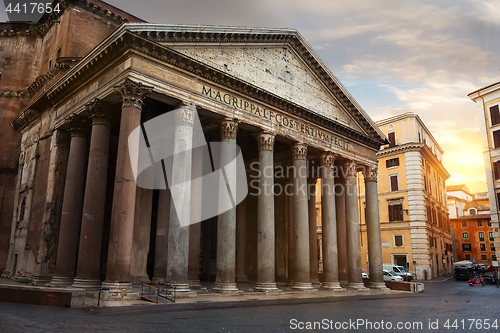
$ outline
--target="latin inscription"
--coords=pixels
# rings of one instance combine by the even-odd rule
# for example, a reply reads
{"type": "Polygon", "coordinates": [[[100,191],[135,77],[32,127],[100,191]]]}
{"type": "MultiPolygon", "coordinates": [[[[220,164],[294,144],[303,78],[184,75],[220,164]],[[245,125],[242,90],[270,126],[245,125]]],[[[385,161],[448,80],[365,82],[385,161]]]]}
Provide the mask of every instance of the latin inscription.
{"type": "Polygon", "coordinates": [[[249,112],[260,117],[290,128],[307,135],[330,143],[347,150],[349,149],[349,142],[341,138],[329,134],[320,129],[307,125],[295,119],[288,118],[287,116],[280,113],[265,109],[245,100],[227,93],[222,93],[212,88],[203,86],[202,90],[202,94],[216,100],[246,112],[249,112]]]}

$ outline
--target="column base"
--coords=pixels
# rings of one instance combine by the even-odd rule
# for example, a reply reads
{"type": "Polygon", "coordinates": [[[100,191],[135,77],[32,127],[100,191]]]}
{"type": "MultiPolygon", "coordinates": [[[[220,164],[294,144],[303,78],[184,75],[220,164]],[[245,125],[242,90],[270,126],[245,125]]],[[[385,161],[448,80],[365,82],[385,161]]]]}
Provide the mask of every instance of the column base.
{"type": "Polygon", "coordinates": [[[98,290],[101,286],[101,281],[98,279],[87,279],[75,277],[72,287],[75,288],[80,288],[90,290],[98,290]]]}
{"type": "Polygon", "coordinates": [[[150,281],[149,276],[145,275],[146,276],[139,276],[131,277],[132,283],[135,284],[141,284],[142,282],[146,283],[150,283],[150,281]]]}
{"type": "Polygon", "coordinates": [[[286,282],[286,286],[293,286],[294,281],[292,280],[287,280],[286,282]]]}
{"type": "Polygon", "coordinates": [[[368,286],[370,289],[382,291],[389,291],[390,289],[386,286],[385,282],[369,282],[369,284],[368,286]]]}
{"type": "Polygon", "coordinates": [[[284,292],[277,288],[277,286],[275,282],[257,282],[255,287],[254,290],[255,291],[260,292],[281,294],[284,292]]]}
{"type": "Polygon", "coordinates": [[[214,292],[235,295],[243,295],[242,291],[237,289],[236,283],[222,282],[216,282],[214,288],[212,289],[214,292]]]}
{"type": "Polygon", "coordinates": [[[170,282],[172,283],[167,283],[166,287],[166,291],[169,292],[175,292],[176,294],[181,293],[189,293],[191,292],[189,283],[176,283],[170,282]]]}
{"type": "Polygon", "coordinates": [[[343,288],[347,288],[348,284],[348,281],[346,280],[340,280],[340,286],[343,288]]]}
{"type": "Polygon", "coordinates": [[[323,282],[321,286],[322,291],[323,290],[336,291],[345,291],[346,289],[341,287],[340,283],[338,282],[323,282]]]}
{"type": "Polygon", "coordinates": [[[128,282],[123,283],[115,282],[103,282],[101,289],[107,288],[110,290],[105,290],[104,297],[104,301],[130,301],[140,299],[140,294],[132,292],[132,283],[128,282]]]}
{"type": "Polygon", "coordinates": [[[316,284],[322,283],[319,281],[319,278],[311,278],[311,283],[316,284]]]}
{"type": "Polygon", "coordinates": [[[2,273],[0,277],[3,279],[9,279],[11,275],[9,270],[7,269],[5,269],[2,273]]]}
{"type": "Polygon", "coordinates": [[[69,287],[74,283],[74,277],[68,277],[54,276],[50,282],[49,285],[52,287],[60,288],[69,287]]]}
{"type": "Polygon", "coordinates": [[[346,289],[348,290],[365,291],[369,291],[369,289],[365,287],[363,283],[359,282],[349,282],[346,289]]]}
{"type": "Polygon", "coordinates": [[[308,282],[294,282],[292,286],[293,290],[294,289],[305,291],[313,291],[314,289],[312,285],[312,283],[308,282]]]}
{"type": "Polygon", "coordinates": [[[32,281],[35,286],[45,286],[51,282],[53,276],[51,275],[39,275],[34,277],[33,281],[32,281]]]}
{"type": "Polygon", "coordinates": [[[151,281],[153,283],[165,283],[166,278],[158,277],[153,277],[151,281]]]}
{"type": "Polygon", "coordinates": [[[247,282],[249,281],[247,276],[245,275],[236,275],[236,279],[235,277],[236,282],[247,282]]]}
{"type": "Polygon", "coordinates": [[[202,286],[200,280],[188,280],[189,286],[190,288],[195,289],[200,289],[202,286]]]}

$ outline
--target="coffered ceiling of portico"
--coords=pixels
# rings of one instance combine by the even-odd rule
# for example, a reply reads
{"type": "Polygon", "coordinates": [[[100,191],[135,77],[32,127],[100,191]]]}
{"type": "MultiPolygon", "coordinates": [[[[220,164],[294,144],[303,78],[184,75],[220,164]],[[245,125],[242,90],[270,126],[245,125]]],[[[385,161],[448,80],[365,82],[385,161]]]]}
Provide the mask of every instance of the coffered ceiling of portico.
{"type": "Polygon", "coordinates": [[[286,45],[278,46],[266,46],[258,45],[242,46],[234,45],[224,46],[218,45],[213,47],[205,45],[189,46],[169,43],[168,47],[208,65],[272,93],[294,103],[342,124],[360,132],[365,133],[357,123],[339,106],[339,102],[334,98],[294,51],[286,45]]]}

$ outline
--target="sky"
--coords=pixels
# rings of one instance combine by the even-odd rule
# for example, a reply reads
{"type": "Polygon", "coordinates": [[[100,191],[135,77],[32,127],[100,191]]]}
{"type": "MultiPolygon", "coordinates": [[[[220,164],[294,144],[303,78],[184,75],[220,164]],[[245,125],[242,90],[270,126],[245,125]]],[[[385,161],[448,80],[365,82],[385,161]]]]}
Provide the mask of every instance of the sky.
{"type": "MultiPolygon", "coordinates": [[[[481,109],[467,97],[468,93],[500,80],[500,2],[477,0],[447,1],[375,0],[366,1],[316,0],[211,0],[108,0],[107,2],[151,23],[209,24],[263,27],[283,27],[297,29],[375,122],[396,114],[410,111],[418,114],[445,152],[443,162],[451,177],[445,184],[466,184],[471,192],[486,191],[485,175],[479,126],[483,120],[481,109]]],[[[1,12],[0,21],[7,20],[5,12],[1,12]]]]}

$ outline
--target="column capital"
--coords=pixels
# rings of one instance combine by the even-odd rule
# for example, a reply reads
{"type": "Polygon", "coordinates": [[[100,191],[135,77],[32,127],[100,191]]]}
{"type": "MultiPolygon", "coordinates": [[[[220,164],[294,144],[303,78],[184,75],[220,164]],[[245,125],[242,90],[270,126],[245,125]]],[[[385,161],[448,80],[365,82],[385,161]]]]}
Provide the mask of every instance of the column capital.
{"type": "Polygon", "coordinates": [[[194,104],[180,103],[177,107],[179,108],[174,111],[175,113],[175,120],[176,124],[182,124],[193,125],[196,111],[196,108],[194,104]]]}
{"type": "Polygon", "coordinates": [[[142,106],[144,102],[144,98],[151,93],[154,88],[153,87],[144,85],[140,82],[131,81],[128,77],[123,83],[119,85],[114,87],[115,92],[120,93],[123,99],[122,104],[122,108],[129,107],[135,107],[142,110],[142,106]]]}
{"type": "Polygon", "coordinates": [[[307,151],[308,147],[307,144],[298,142],[292,145],[292,156],[293,160],[296,160],[301,159],[305,160],[307,156],[307,151]]]}
{"type": "Polygon", "coordinates": [[[320,155],[321,166],[329,168],[332,168],[334,165],[335,160],[338,155],[336,154],[331,153],[327,152],[325,152],[320,155]]]}
{"type": "Polygon", "coordinates": [[[344,163],[344,165],[345,173],[346,177],[355,177],[357,172],[358,163],[354,161],[348,161],[344,163]]]}
{"type": "Polygon", "coordinates": [[[221,140],[230,139],[236,139],[236,137],[239,126],[240,121],[236,119],[230,118],[225,118],[222,122],[221,120],[220,126],[221,140]]]}
{"type": "Polygon", "coordinates": [[[92,119],[92,125],[100,124],[109,127],[111,126],[111,117],[108,110],[104,110],[104,104],[101,100],[96,98],[92,101],[86,104],[85,105],[85,110],[89,115],[92,119]]]}
{"type": "Polygon", "coordinates": [[[88,130],[90,126],[90,122],[88,118],[78,114],[72,114],[64,120],[64,124],[66,128],[68,128],[71,134],[71,137],[80,136],[88,136],[89,132],[88,130]]]}
{"type": "Polygon", "coordinates": [[[372,167],[368,167],[363,170],[363,174],[365,182],[377,182],[378,172],[378,167],[376,167],[370,166],[372,167]]]}
{"type": "Polygon", "coordinates": [[[258,143],[258,147],[259,151],[262,150],[269,150],[273,151],[274,149],[275,140],[276,134],[272,132],[267,131],[263,131],[259,133],[257,139],[258,143]]]}

